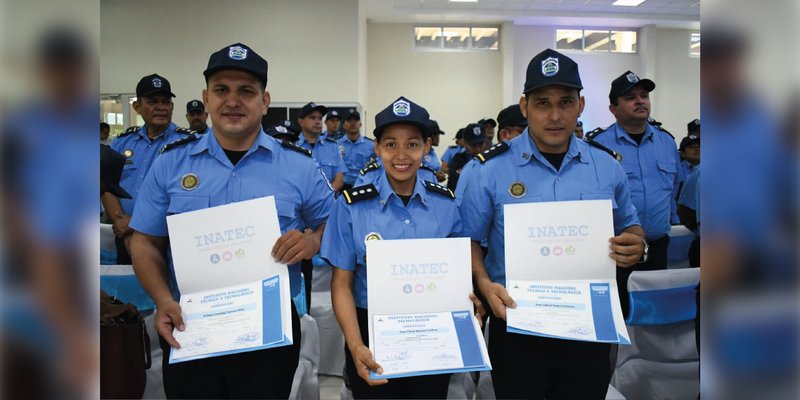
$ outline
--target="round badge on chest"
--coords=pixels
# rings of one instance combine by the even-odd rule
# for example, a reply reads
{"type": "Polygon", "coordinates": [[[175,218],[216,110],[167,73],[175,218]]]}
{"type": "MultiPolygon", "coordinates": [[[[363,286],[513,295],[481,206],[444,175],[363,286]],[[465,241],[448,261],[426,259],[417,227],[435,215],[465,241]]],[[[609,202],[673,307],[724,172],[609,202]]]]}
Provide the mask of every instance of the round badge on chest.
{"type": "Polygon", "coordinates": [[[199,180],[196,174],[192,173],[188,173],[182,177],[181,184],[183,189],[189,191],[193,190],[199,185],[199,180]]]}
{"type": "Polygon", "coordinates": [[[523,183],[519,182],[513,182],[509,187],[508,191],[511,196],[515,198],[519,198],[523,197],[526,193],[527,189],[523,183]]]}
{"type": "Polygon", "coordinates": [[[376,240],[382,240],[382,236],[379,233],[375,232],[369,232],[365,237],[365,244],[367,241],[376,240]]]}
{"type": "Polygon", "coordinates": [[[127,158],[131,158],[133,155],[134,154],[132,150],[130,149],[125,149],[122,154],[127,158]]]}

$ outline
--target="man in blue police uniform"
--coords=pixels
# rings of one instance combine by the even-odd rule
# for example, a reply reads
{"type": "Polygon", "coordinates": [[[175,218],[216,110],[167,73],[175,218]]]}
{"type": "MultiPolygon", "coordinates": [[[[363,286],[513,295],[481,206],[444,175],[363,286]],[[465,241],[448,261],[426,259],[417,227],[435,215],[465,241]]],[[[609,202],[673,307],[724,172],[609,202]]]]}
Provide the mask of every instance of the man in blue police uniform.
{"type": "Polygon", "coordinates": [[[490,118],[486,118],[478,121],[477,123],[483,126],[486,135],[488,139],[488,143],[491,145],[493,142],[495,134],[495,129],[497,126],[497,122],[490,118]]]}
{"type": "Polygon", "coordinates": [[[321,137],[322,127],[322,117],[327,111],[327,107],[311,102],[302,107],[298,119],[298,124],[303,132],[295,144],[300,147],[310,150],[314,158],[330,183],[334,191],[337,192],[342,188],[344,175],[347,169],[336,141],[329,137],[321,137]]]}
{"type": "Polygon", "coordinates": [[[171,91],[171,86],[167,79],[156,74],[142,77],[136,87],[137,100],[133,104],[134,109],[142,116],[145,125],[141,127],[132,126],[119,135],[111,144],[112,149],[124,155],[127,160],[120,184],[133,197],[129,199],[119,199],[109,193],[102,195],[102,202],[107,214],[111,220],[116,238],[117,264],[132,264],[129,253],[132,230],[128,227],[140,188],[152,164],[158,155],[159,150],[167,144],[182,138],[189,134],[189,130],[177,127],[172,121],[174,105],[172,99],[175,95],[171,91]]]}
{"type": "Polygon", "coordinates": [[[344,126],[345,134],[338,142],[340,153],[347,167],[347,171],[344,177],[344,188],[348,189],[352,188],[356,181],[361,170],[367,167],[368,163],[376,157],[374,149],[374,144],[373,139],[368,138],[360,133],[361,125],[360,113],[354,108],[350,108],[345,118],[344,126]]]}
{"type": "Polygon", "coordinates": [[[463,130],[463,142],[467,151],[462,153],[458,153],[452,158],[449,169],[447,187],[451,190],[455,191],[463,168],[477,155],[487,149],[490,144],[489,139],[485,132],[484,125],[478,124],[470,124],[463,130]]]}
{"type": "Polygon", "coordinates": [[[209,133],[210,129],[207,124],[208,113],[205,111],[205,107],[202,101],[196,99],[188,102],[186,106],[186,118],[189,125],[189,129],[194,132],[200,134],[204,134],[209,133]]]}
{"type": "Polygon", "coordinates": [[[340,113],[336,110],[329,110],[325,115],[325,124],[326,128],[321,135],[322,138],[330,138],[336,141],[340,140],[344,135],[340,129],[341,127],[341,117],[340,113]]]}
{"type": "Polygon", "coordinates": [[[671,224],[678,224],[676,197],[680,183],[683,179],[677,147],[673,136],[656,125],[649,123],[651,105],[649,95],[655,88],[655,83],[648,79],[641,79],[633,72],[627,71],[612,82],[609,96],[610,104],[609,109],[618,121],[604,130],[597,129],[587,134],[586,139],[603,145],[615,151],[620,156],[620,162],[628,177],[632,200],[645,233],[649,246],[649,260],[636,266],[632,269],[618,269],[618,280],[623,283],[620,287],[621,300],[623,312],[628,313],[627,278],[633,270],[644,270],[663,269],[667,268],[667,252],[671,224]]]}
{"type": "Polygon", "coordinates": [[[440,136],[444,133],[439,126],[438,122],[434,120],[429,120],[429,128],[431,132],[430,138],[431,142],[431,149],[425,156],[422,163],[435,172],[438,183],[445,180],[447,175],[442,170],[442,165],[433,147],[438,147],[440,142],[440,136]]]}
{"type": "Polygon", "coordinates": [[[517,306],[505,288],[504,205],[514,203],[608,199],[612,201],[615,236],[610,239],[610,256],[620,267],[629,267],[641,260],[645,248],[644,235],[631,200],[626,177],[618,162],[606,152],[574,137],[573,131],[584,106],[584,100],[580,93],[582,87],[577,64],[569,58],[549,48],[533,58],[528,65],[524,91],[519,104],[528,121],[528,128],[523,134],[508,142],[499,143],[479,155],[460,206],[465,235],[472,239],[473,280],[490,305],[489,352],[493,365],[492,378],[497,398],[604,398],[610,378],[609,358],[610,344],[561,340],[506,332],[506,308],[517,306]],[[485,259],[478,244],[488,238],[488,254],[485,259]]]}
{"type": "Polygon", "coordinates": [[[449,174],[449,164],[454,156],[458,153],[466,151],[463,145],[463,127],[457,131],[454,140],[456,141],[456,145],[452,146],[448,146],[441,158],[442,170],[445,174],[449,174]]]}
{"type": "Polygon", "coordinates": [[[700,137],[693,134],[689,134],[682,139],[679,146],[679,152],[681,160],[681,172],[685,178],[687,177],[695,167],[699,165],[700,161],[700,137]]]}
{"type": "Polygon", "coordinates": [[[167,252],[168,240],[167,216],[267,196],[274,196],[282,234],[272,249],[264,249],[266,257],[272,256],[280,262],[288,264],[292,297],[300,292],[299,262],[310,257],[318,251],[332,199],[332,193],[308,152],[288,142],[280,142],[265,134],[261,127],[261,120],[268,110],[271,95],[266,90],[268,63],[245,44],[237,43],[213,53],[204,72],[208,88],[203,90],[203,98],[211,117],[212,133],[205,135],[192,135],[167,146],[153,165],[143,186],[131,224],[135,232],[132,240],[133,264],[137,277],[157,306],[156,327],[164,354],[163,370],[166,397],[211,398],[288,398],[299,357],[300,335],[299,317],[292,303],[293,345],[174,364],[168,364],[170,346],[180,347],[172,334],[173,329],[184,330],[178,290],[167,252]]]}
{"type": "Polygon", "coordinates": [[[527,127],[527,121],[520,108],[519,104],[512,104],[500,111],[497,116],[498,129],[498,141],[506,142],[520,135],[527,127]]]}

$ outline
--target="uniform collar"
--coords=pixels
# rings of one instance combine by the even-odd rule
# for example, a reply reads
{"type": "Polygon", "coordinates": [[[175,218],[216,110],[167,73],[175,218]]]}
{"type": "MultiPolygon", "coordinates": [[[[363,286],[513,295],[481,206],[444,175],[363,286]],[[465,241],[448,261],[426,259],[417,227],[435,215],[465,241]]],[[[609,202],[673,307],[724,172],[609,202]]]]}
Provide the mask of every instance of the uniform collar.
{"type": "MultiPolygon", "coordinates": [[[[390,201],[392,196],[397,197],[397,201],[403,202],[401,201],[394,191],[389,182],[385,169],[383,169],[380,176],[375,180],[374,184],[378,190],[380,198],[381,209],[384,209],[390,201]]],[[[419,197],[420,202],[427,208],[427,191],[424,187],[419,175],[417,175],[413,193],[412,194],[410,202],[419,197]]]]}
{"type": "MultiPolygon", "coordinates": [[[[204,151],[208,151],[209,154],[218,158],[218,159],[227,158],[214,133],[213,129],[209,129],[209,133],[202,135],[198,135],[199,139],[195,142],[189,152],[190,155],[198,154],[204,151]]],[[[274,151],[274,147],[277,141],[264,133],[263,128],[260,129],[255,141],[251,147],[245,155],[245,157],[251,153],[256,151],[259,147],[262,147],[269,151],[274,151]]]]}
{"type": "MultiPolygon", "coordinates": [[[[173,132],[177,129],[177,125],[171,122],[168,127],[152,140],[154,140],[165,137],[168,132],[173,131],[173,132]]],[[[138,131],[138,135],[144,139],[151,140],[147,134],[147,125],[143,125],[138,131]]]]}
{"type": "MultiPolygon", "coordinates": [[[[617,123],[616,123],[611,126],[615,129],[615,134],[618,141],[625,140],[633,144],[637,144],[623,128],[617,123]]],[[[653,140],[653,127],[648,123],[642,139],[642,143],[646,140],[653,140]]]]}
{"type": "MultiPolygon", "coordinates": [[[[526,164],[535,158],[545,165],[550,165],[541,152],[536,146],[527,128],[517,137],[508,142],[514,155],[514,159],[519,166],[526,164]]],[[[571,159],[575,158],[580,162],[585,164],[589,162],[584,154],[587,150],[581,146],[576,137],[571,134],[568,150],[565,156],[562,166],[566,165],[571,159]]]]}
{"type": "Polygon", "coordinates": [[[360,134],[359,133],[359,138],[354,142],[350,140],[346,133],[345,134],[342,138],[342,140],[344,140],[350,143],[355,144],[359,144],[364,142],[365,140],[364,135],[360,134]]]}
{"type": "MultiPolygon", "coordinates": [[[[311,143],[307,141],[305,135],[301,132],[297,141],[296,144],[297,145],[302,147],[305,144],[309,144],[307,145],[311,146],[311,143]]],[[[316,139],[318,140],[314,143],[315,147],[317,145],[319,145],[326,141],[325,140],[326,138],[322,136],[322,134],[320,134],[320,136],[316,139]]]]}

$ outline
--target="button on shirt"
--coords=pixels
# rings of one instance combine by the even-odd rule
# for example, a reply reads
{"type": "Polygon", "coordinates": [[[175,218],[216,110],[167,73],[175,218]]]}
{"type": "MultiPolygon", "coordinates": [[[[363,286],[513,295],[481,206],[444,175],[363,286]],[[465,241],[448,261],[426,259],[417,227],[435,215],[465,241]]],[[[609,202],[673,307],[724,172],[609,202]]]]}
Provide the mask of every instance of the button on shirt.
{"type": "Polygon", "coordinates": [[[346,166],[347,170],[344,176],[344,183],[351,185],[355,183],[359,175],[360,170],[364,168],[372,157],[376,157],[374,150],[374,142],[361,135],[355,142],[350,140],[346,135],[338,141],[339,150],[346,166]]]}
{"type": "Polygon", "coordinates": [[[620,163],[627,175],[631,192],[631,197],[648,240],[654,240],[664,237],[670,232],[671,222],[678,223],[676,201],[679,184],[684,179],[680,166],[680,160],[674,138],[648,124],[640,145],[635,142],[616,122],[605,131],[594,137],[595,141],[619,153],[622,157],[620,163]]]}
{"type": "MultiPolygon", "coordinates": [[[[213,133],[201,136],[198,140],[164,152],[154,163],[143,185],[130,225],[135,230],[153,236],[168,236],[166,216],[262,197],[274,196],[282,234],[292,230],[302,230],[306,227],[317,229],[327,218],[332,202],[332,192],[312,159],[296,151],[284,148],[281,144],[261,131],[251,147],[236,165],[232,165],[213,133]],[[197,186],[189,191],[182,186],[183,176],[193,173],[197,179],[197,186]]],[[[288,266],[292,297],[299,293],[300,287],[300,263],[288,266]]],[[[173,271],[170,277],[170,285],[177,300],[178,294],[173,271]]],[[[264,257],[269,257],[269,249],[264,249],[264,257]]]]}
{"type": "Polygon", "coordinates": [[[424,187],[421,180],[417,179],[412,196],[407,206],[395,193],[384,174],[372,183],[379,192],[378,196],[347,205],[343,196],[339,196],[333,207],[323,237],[320,255],[335,267],[355,273],[353,289],[356,307],[367,308],[367,292],[366,237],[376,232],[383,240],[429,238],[442,238],[460,236],[461,230],[461,221],[458,210],[453,199],[437,193],[431,193],[424,187]]]}
{"type": "Polygon", "coordinates": [[[536,147],[526,129],[523,134],[508,142],[509,150],[488,160],[483,164],[474,162],[470,172],[469,184],[464,187],[460,208],[465,234],[475,241],[488,240],[489,251],[484,265],[492,282],[505,284],[504,204],[560,201],[608,199],[612,201],[615,235],[627,228],[639,224],[635,209],[631,201],[625,173],[615,159],[606,153],[572,136],[560,171],[556,171],[536,147]],[[508,189],[516,182],[522,183],[528,191],[520,198],[512,197],[508,189]]]}
{"type": "Polygon", "coordinates": [[[149,170],[155,159],[159,156],[159,152],[165,145],[186,137],[187,135],[175,132],[177,125],[171,123],[166,130],[153,139],[148,138],[146,126],[141,127],[135,132],[125,136],[116,138],[111,145],[112,149],[127,156],[127,160],[124,166],[119,185],[131,195],[133,199],[118,199],[125,214],[133,215],[134,206],[139,194],[140,188],[146,177],[149,170]],[[130,158],[126,154],[131,154],[130,158]]]}
{"type": "Polygon", "coordinates": [[[337,173],[346,173],[347,169],[339,149],[339,145],[335,142],[320,136],[313,145],[306,140],[305,136],[301,133],[298,140],[295,144],[303,148],[310,150],[314,159],[322,170],[329,182],[333,182],[337,173]]]}

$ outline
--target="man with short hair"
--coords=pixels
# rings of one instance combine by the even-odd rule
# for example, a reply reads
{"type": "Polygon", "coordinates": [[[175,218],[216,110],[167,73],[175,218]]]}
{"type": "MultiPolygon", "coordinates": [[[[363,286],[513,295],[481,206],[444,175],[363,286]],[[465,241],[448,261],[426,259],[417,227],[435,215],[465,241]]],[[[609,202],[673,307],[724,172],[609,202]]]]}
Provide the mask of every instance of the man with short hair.
{"type": "Polygon", "coordinates": [[[266,90],[268,62],[245,44],[236,43],[211,54],[205,73],[207,87],[202,93],[211,117],[213,130],[207,135],[191,135],[167,146],[151,168],[143,185],[131,223],[134,232],[132,242],[133,265],[137,277],[156,305],[155,325],[163,352],[163,372],[165,395],[170,398],[288,398],[299,359],[301,336],[299,318],[293,301],[291,303],[292,345],[169,364],[171,348],[181,347],[171,332],[185,330],[183,313],[178,301],[180,297],[169,251],[167,216],[268,196],[274,196],[282,235],[271,249],[264,249],[264,255],[288,266],[291,297],[298,296],[301,285],[299,262],[317,253],[332,201],[332,193],[308,151],[288,142],[278,141],[264,133],[260,122],[268,110],[271,98],[266,90]]]}
{"type": "Polygon", "coordinates": [[[606,129],[597,129],[586,135],[587,140],[598,143],[616,152],[628,178],[632,201],[636,209],[649,246],[648,260],[631,268],[618,268],[620,297],[623,311],[627,315],[628,306],[627,278],[633,270],[667,269],[667,251],[672,223],[678,223],[676,198],[679,186],[683,179],[677,147],[673,136],[654,123],[649,122],[651,105],[650,94],[656,86],[652,80],[639,78],[634,72],[626,71],[612,82],[609,94],[609,109],[617,121],[606,129]]]}
{"type": "Polygon", "coordinates": [[[188,135],[191,131],[176,126],[172,121],[174,105],[172,99],[175,95],[171,91],[170,82],[165,78],[155,73],[141,78],[136,87],[137,100],[133,102],[133,108],[144,119],[144,127],[133,126],[118,135],[111,145],[112,149],[124,155],[127,159],[120,182],[121,186],[131,195],[132,199],[120,199],[109,193],[104,193],[101,199],[108,216],[112,222],[116,246],[118,264],[131,264],[130,252],[130,242],[132,231],[129,224],[140,188],[152,164],[157,157],[161,148],[188,135]]]}
{"type": "Polygon", "coordinates": [[[205,111],[205,107],[202,101],[194,99],[188,102],[186,106],[186,118],[189,124],[189,129],[199,134],[205,134],[209,132],[209,128],[207,124],[208,113],[205,111]]]}
{"type": "Polygon", "coordinates": [[[110,125],[104,122],[100,122],[100,142],[101,144],[110,145],[110,144],[113,140],[113,139],[110,135],[110,125]]]}
{"type": "Polygon", "coordinates": [[[341,125],[341,117],[340,113],[336,110],[329,110],[325,115],[325,120],[326,130],[320,135],[324,138],[329,137],[338,142],[344,135],[340,129],[341,125]]]}
{"type": "Polygon", "coordinates": [[[297,122],[303,132],[295,144],[300,147],[310,150],[314,159],[328,180],[334,192],[338,192],[342,188],[344,175],[347,169],[336,141],[329,137],[322,137],[322,116],[327,113],[327,107],[310,102],[302,107],[297,122]]]}
{"type": "Polygon", "coordinates": [[[362,125],[359,112],[354,108],[350,108],[346,116],[344,124],[345,136],[338,141],[340,151],[348,172],[344,176],[344,189],[351,189],[355,183],[361,170],[366,167],[370,160],[376,158],[373,139],[367,137],[361,134],[360,131],[362,125]]]}
{"type": "Polygon", "coordinates": [[[620,267],[630,267],[641,259],[644,249],[644,235],[631,202],[625,172],[607,152],[574,137],[573,131],[585,104],[580,92],[582,86],[577,64],[569,58],[548,48],[533,58],[528,65],[523,94],[519,105],[528,122],[528,128],[523,134],[508,142],[502,142],[479,154],[470,171],[471,176],[460,204],[464,235],[471,238],[473,282],[490,304],[489,342],[488,351],[493,364],[492,379],[497,398],[561,398],[600,399],[605,398],[611,376],[609,344],[556,339],[508,332],[506,324],[506,307],[517,307],[506,289],[504,206],[512,203],[609,199],[617,206],[612,210],[615,236],[609,239],[610,256],[620,267]],[[481,240],[488,240],[488,253],[485,258],[480,246],[481,240]]]}

